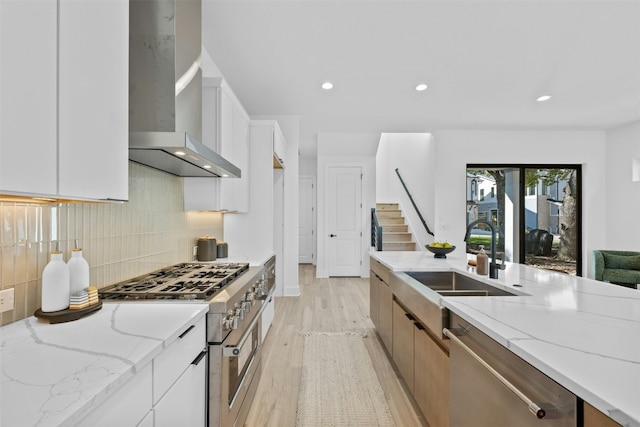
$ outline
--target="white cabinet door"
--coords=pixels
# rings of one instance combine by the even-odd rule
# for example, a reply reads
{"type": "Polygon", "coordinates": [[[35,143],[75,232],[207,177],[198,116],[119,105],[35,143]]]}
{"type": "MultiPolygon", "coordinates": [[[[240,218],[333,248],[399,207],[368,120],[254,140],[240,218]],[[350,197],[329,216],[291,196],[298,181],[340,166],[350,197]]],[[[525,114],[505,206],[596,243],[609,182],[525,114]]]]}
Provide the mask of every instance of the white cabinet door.
{"type": "Polygon", "coordinates": [[[57,0],[26,1],[22,0],[1,0],[0,9],[0,106],[0,193],[30,193],[44,195],[55,195],[57,191],[56,107],[57,55],[57,0]]]}
{"type": "Polygon", "coordinates": [[[220,207],[239,212],[249,212],[249,179],[250,169],[248,164],[249,154],[249,117],[239,103],[233,103],[232,135],[231,144],[227,143],[223,143],[225,150],[222,155],[241,169],[241,178],[228,178],[220,180],[220,207]]]}
{"type": "Polygon", "coordinates": [[[32,0],[3,0],[1,4],[1,30],[2,65],[0,76],[1,102],[0,151],[0,192],[74,199],[107,199],[126,200],[128,196],[128,0],[32,0]]]}
{"type": "Polygon", "coordinates": [[[247,212],[249,208],[249,117],[242,106],[224,80],[220,78],[204,78],[203,83],[203,115],[202,119],[203,127],[202,142],[207,146],[241,169],[242,178],[184,178],[184,210],[220,210],[242,212],[247,212]]]}
{"type": "Polygon", "coordinates": [[[207,358],[203,357],[198,363],[193,362],[154,408],[155,420],[155,427],[172,427],[179,426],[204,427],[205,423],[206,393],[206,364],[207,358]]]}
{"type": "Polygon", "coordinates": [[[190,326],[183,331],[179,338],[175,341],[158,356],[154,359],[153,364],[154,369],[153,400],[154,404],[160,400],[168,391],[193,360],[195,359],[206,345],[205,321],[204,317],[198,324],[190,326]]]}
{"type": "Polygon", "coordinates": [[[152,407],[152,365],[149,363],[137,373],[108,399],[77,424],[78,427],[102,427],[125,426],[137,426],[148,414],[152,407]]]}
{"type": "Polygon", "coordinates": [[[127,0],[60,0],[59,11],[59,154],[59,191],[61,196],[84,198],[125,200],[128,196],[128,20],[129,9],[127,0]]]}

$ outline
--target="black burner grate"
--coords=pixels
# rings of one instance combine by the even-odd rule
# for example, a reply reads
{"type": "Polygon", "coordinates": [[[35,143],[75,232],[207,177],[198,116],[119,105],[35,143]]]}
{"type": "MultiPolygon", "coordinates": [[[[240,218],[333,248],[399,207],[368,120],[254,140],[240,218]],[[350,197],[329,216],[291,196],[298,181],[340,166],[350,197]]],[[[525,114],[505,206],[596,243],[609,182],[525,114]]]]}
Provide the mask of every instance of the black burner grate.
{"type": "Polygon", "coordinates": [[[209,298],[229,284],[237,277],[249,269],[249,263],[226,263],[222,264],[194,263],[182,263],[131,279],[105,288],[99,291],[101,299],[120,300],[166,299],[181,299],[204,300],[209,298]]]}

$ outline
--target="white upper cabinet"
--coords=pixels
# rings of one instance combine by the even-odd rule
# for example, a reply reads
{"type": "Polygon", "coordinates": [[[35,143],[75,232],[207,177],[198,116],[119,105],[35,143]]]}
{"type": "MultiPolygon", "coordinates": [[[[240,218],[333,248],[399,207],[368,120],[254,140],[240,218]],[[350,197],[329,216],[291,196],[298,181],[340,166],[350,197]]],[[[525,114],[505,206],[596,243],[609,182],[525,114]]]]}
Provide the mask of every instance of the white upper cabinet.
{"type": "Polygon", "coordinates": [[[1,90],[0,193],[68,199],[124,200],[128,198],[128,0],[37,0],[33,1],[3,0],[0,7],[2,59],[0,74],[1,90]]]}
{"type": "Polygon", "coordinates": [[[125,0],[60,0],[59,33],[59,153],[59,191],[62,196],[102,199],[116,199],[123,200],[128,198],[128,89],[129,2],[125,0]]]}
{"type": "Polygon", "coordinates": [[[203,95],[202,142],[241,169],[241,178],[184,178],[185,210],[211,210],[245,212],[249,212],[249,117],[229,86],[222,78],[203,78],[203,95]]]}
{"type": "Polygon", "coordinates": [[[57,0],[30,1],[18,0],[1,0],[0,5],[0,124],[0,193],[20,193],[42,195],[54,195],[57,191],[56,105],[57,101],[57,0]]]}

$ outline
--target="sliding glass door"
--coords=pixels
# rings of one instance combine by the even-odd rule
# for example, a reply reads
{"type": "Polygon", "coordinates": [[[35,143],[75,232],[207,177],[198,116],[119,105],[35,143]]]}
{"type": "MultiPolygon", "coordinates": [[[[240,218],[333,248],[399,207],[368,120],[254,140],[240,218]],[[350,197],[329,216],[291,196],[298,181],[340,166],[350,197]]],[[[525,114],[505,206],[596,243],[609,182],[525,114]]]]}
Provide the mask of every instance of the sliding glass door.
{"type": "MultiPolygon", "coordinates": [[[[581,271],[581,205],[580,201],[581,187],[581,170],[579,165],[492,165],[470,164],[467,168],[467,225],[476,220],[488,221],[496,228],[497,258],[576,275],[581,271]]],[[[482,223],[475,227],[467,244],[467,253],[477,253],[482,245],[487,250],[491,244],[490,228],[482,223]]]]}

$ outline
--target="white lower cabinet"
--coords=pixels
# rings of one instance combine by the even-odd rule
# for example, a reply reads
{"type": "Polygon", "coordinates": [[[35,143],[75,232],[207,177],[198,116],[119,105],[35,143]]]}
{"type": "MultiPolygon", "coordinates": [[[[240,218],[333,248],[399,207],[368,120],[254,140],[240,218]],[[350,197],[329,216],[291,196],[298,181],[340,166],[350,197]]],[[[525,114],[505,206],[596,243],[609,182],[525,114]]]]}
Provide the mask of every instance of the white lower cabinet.
{"type": "Polygon", "coordinates": [[[275,313],[275,304],[273,300],[273,296],[269,296],[269,298],[265,302],[266,306],[262,314],[262,336],[261,338],[263,343],[266,336],[273,321],[275,313]]]}
{"type": "Polygon", "coordinates": [[[197,364],[191,364],[164,396],[154,407],[155,417],[155,427],[196,426],[205,426],[205,396],[206,364],[207,360],[204,356],[197,364]]]}
{"type": "Polygon", "coordinates": [[[177,426],[204,427],[206,420],[206,377],[207,373],[206,340],[206,315],[198,323],[185,327],[180,336],[130,379],[108,399],[75,426],[82,427],[104,427],[125,426],[148,427],[173,427],[177,426]]]}
{"type": "Polygon", "coordinates": [[[197,324],[190,326],[184,330],[178,339],[153,360],[153,392],[154,426],[159,427],[166,427],[182,425],[187,426],[205,426],[206,370],[207,359],[206,350],[205,318],[197,324]]]}
{"type": "Polygon", "coordinates": [[[152,407],[152,364],[150,363],[137,373],[108,399],[76,425],[80,427],[102,427],[125,426],[137,426],[148,414],[152,407]]]}

